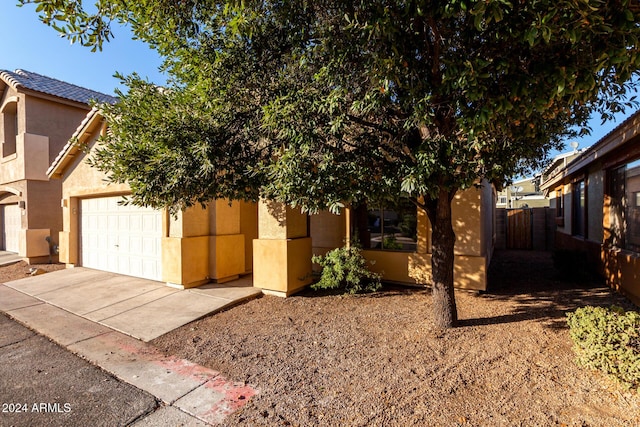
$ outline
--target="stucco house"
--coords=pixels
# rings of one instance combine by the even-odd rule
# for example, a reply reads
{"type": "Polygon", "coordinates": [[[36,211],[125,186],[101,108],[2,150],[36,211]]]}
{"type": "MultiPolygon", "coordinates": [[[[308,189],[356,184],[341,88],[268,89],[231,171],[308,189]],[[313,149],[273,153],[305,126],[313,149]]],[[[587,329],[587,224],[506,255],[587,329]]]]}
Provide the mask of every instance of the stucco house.
{"type": "Polygon", "coordinates": [[[604,276],[609,286],[624,293],[636,304],[640,305],[640,111],[634,114],[592,146],[582,152],[572,161],[550,173],[541,187],[551,199],[551,209],[555,210],[557,227],[555,239],[557,249],[581,254],[587,265],[596,266],[599,273],[604,276]]]}
{"type": "Polygon", "coordinates": [[[62,228],[62,213],[60,209],[61,185],[59,181],[50,181],[46,174],[47,168],[69,139],[79,123],[91,108],[90,101],[113,102],[113,97],[32,72],[21,70],[12,71],[0,70],[0,250],[15,252],[30,262],[41,262],[56,258],[54,247],[57,243],[58,233],[62,228]]]}
{"type": "Polygon", "coordinates": [[[542,171],[536,173],[532,176],[517,180],[497,192],[496,207],[510,209],[548,207],[550,203],[548,199],[542,190],[541,183],[547,180],[550,175],[554,175],[559,169],[564,167],[586,149],[577,150],[577,144],[574,150],[556,155],[542,171]]]}
{"type": "MultiPolygon", "coordinates": [[[[249,273],[253,273],[253,285],[267,293],[284,296],[297,292],[312,281],[311,254],[323,254],[334,248],[343,246],[346,240],[360,236],[366,257],[376,261],[372,268],[382,273],[385,280],[413,284],[429,283],[430,275],[431,238],[427,215],[412,205],[390,207],[372,206],[347,209],[339,216],[326,212],[310,216],[275,202],[261,201],[257,203],[214,201],[204,208],[197,206],[173,216],[167,212],[128,205],[122,202],[131,189],[125,184],[107,184],[105,175],[87,164],[86,159],[100,142],[99,136],[108,130],[100,111],[94,109],[88,113],[69,141],[52,162],[47,172],[49,179],[61,181],[63,227],[59,234],[61,262],[161,281],[184,288],[197,286],[210,281],[221,283],[249,273]]],[[[486,290],[486,276],[495,238],[493,232],[495,192],[492,185],[485,182],[480,186],[458,194],[453,201],[454,226],[457,236],[455,270],[455,278],[458,288],[486,290]]]]}

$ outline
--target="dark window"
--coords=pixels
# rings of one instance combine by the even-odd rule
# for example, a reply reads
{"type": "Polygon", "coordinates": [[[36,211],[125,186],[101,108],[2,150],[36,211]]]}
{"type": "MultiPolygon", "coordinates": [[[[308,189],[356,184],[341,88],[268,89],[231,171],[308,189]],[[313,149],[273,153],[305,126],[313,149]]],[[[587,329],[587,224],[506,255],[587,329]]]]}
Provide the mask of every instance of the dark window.
{"type": "Polygon", "coordinates": [[[352,235],[356,236],[364,249],[372,249],[416,252],[417,230],[417,207],[405,197],[398,201],[393,203],[389,202],[383,204],[373,203],[362,205],[354,210],[352,223],[354,227],[352,235]]]}
{"type": "Polygon", "coordinates": [[[572,208],[573,224],[572,229],[573,235],[586,237],[586,189],[584,179],[573,183],[572,200],[572,208]]]}
{"type": "Polygon", "coordinates": [[[557,191],[556,189],[556,195],[555,199],[556,203],[556,217],[560,218],[564,216],[564,206],[563,191],[562,189],[558,189],[557,191]]]}
{"type": "Polygon", "coordinates": [[[609,177],[610,212],[609,221],[611,241],[613,246],[640,252],[640,160],[636,160],[610,171],[609,177]]]}
{"type": "Polygon", "coordinates": [[[2,153],[4,157],[16,153],[16,137],[18,133],[17,112],[17,103],[13,102],[6,105],[3,111],[2,117],[3,119],[3,138],[2,153]]]}

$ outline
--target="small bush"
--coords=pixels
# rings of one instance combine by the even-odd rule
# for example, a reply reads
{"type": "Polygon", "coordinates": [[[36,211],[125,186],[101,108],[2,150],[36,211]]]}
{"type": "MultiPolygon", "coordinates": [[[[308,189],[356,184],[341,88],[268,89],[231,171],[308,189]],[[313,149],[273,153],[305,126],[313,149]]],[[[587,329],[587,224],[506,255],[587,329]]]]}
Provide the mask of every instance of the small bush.
{"type": "Polygon", "coordinates": [[[627,388],[638,388],[640,384],[640,313],[633,311],[625,312],[622,308],[614,306],[610,308],[587,306],[567,315],[570,335],[574,343],[574,349],[577,355],[577,363],[582,366],[600,370],[616,379],[627,388]]]}
{"type": "Polygon", "coordinates": [[[324,257],[318,256],[313,256],[313,262],[320,264],[322,266],[322,270],[319,281],[311,286],[313,290],[324,289],[344,289],[345,292],[353,294],[360,292],[374,292],[381,288],[380,275],[370,271],[367,267],[368,262],[362,255],[360,248],[356,246],[338,248],[330,251],[324,257]]]}

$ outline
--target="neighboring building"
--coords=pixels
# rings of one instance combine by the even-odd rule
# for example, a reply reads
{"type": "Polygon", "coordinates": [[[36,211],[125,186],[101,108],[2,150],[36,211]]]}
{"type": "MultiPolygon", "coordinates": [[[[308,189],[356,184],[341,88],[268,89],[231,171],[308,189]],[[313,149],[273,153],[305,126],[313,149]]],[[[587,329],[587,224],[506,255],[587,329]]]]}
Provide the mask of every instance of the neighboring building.
{"type": "Polygon", "coordinates": [[[58,233],[62,227],[62,213],[60,209],[61,187],[60,182],[50,182],[46,174],[47,168],[72,135],[78,124],[90,109],[89,101],[112,102],[116,99],[107,95],[24,70],[8,71],[0,69],[0,225],[1,229],[0,250],[17,253],[31,263],[57,259],[54,248],[57,244],[58,233]]]}
{"type": "Polygon", "coordinates": [[[597,266],[597,270],[604,275],[609,286],[623,292],[636,304],[640,303],[640,110],[626,120],[594,145],[580,153],[573,161],[549,173],[541,187],[551,199],[551,209],[555,209],[557,229],[555,239],[557,249],[583,254],[585,265],[597,266]]]}
{"type": "MultiPolygon", "coordinates": [[[[220,200],[211,203],[204,209],[198,206],[172,216],[168,212],[123,205],[121,197],[131,193],[128,185],[106,183],[104,174],[89,166],[85,160],[99,142],[98,138],[107,128],[99,111],[92,110],[50,166],[46,176],[62,181],[63,230],[59,233],[61,262],[156,280],[183,287],[197,286],[210,280],[223,282],[252,271],[254,285],[267,293],[285,296],[297,292],[311,282],[311,253],[322,254],[342,245],[356,233],[363,242],[365,257],[376,262],[372,269],[382,273],[385,280],[411,284],[429,283],[431,266],[431,233],[426,214],[412,205],[363,207],[336,216],[326,212],[309,216],[275,202],[243,203],[220,200]],[[89,153],[80,149],[79,144],[88,147],[89,153]]],[[[454,277],[458,288],[485,290],[487,285],[487,269],[493,252],[495,196],[492,185],[483,182],[481,186],[459,193],[453,200],[453,221],[457,239],[454,277]]]]}
{"type": "Polygon", "coordinates": [[[586,151],[589,147],[578,149],[578,145],[575,141],[575,149],[572,151],[560,154],[554,157],[550,163],[545,167],[541,173],[537,175],[538,178],[541,183],[545,182],[565,168],[566,168],[569,163],[586,151]]]}
{"type": "Polygon", "coordinates": [[[549,200],[545,195],[540,187],[540,183],[546,181],[548,177],[555,174],[560,169],[567,166],[566,165],[586,149],[582,149],[560,154],[554,157],[548,165],[544,168],[542,172],[537,173],[533,176],[514,181],[511,185],[505,186],[502,190],[497,192],[496,207],[508,209],[546,207],[550,205],[549,200]]]}
{"type": "Polygon", "coordinates": [[[497,192],[496,207],[509,209],[524,208],[545,207],[549,205],[548,201],[542,192],[539,188],[539,183],[538,176],[524,178],[516,181],[510,185],[506,186],[500,191],[497,192]]]}

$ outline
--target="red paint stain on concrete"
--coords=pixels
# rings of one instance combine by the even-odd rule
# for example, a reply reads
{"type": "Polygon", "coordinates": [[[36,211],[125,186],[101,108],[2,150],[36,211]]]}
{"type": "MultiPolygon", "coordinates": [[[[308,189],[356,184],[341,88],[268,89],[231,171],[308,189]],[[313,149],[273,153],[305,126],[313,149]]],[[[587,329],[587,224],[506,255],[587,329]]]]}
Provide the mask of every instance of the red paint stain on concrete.
{"type": "Polygon", "coordinates": [[[127,353],[140,360],[145,360],[181,377],[190,379],[211,390],[216,394],[223,396],[222,398],[211,402],[210,408],[201,408],[196,416],[210,423],[217,424],[229,415],[243,407],[252,397],[259,393],[258,390],[244,383],[230,381],[218,372],[194,363],[184,359],[166,356],[150,345],[134,339],[122,339],[117,335],[106,334],[100,337],[102,343],[107,342],[110,346],[120,349],[120,354],[127,353]]]}
{"type": "Polygon", "coordinates": [[[220,376],[211,380],[204,384],[205,387],[223,395],[224,398],[212,404],[211,408],[198,416],[207,421],[211,422],[222,419],[234,412],[240,409],[254,396],[260,392],[249,385],[242,383],[228,381],[225,377],[220,376]]]}
{"type": "Polygon", "coordinates": [[[212,390],[215,394],[223,396],[222,398],[211,402],[212,406],[209,408],[203,408],[195,415],[208,422],[215,424],[220,422],[229,415],[243,407],[252,397],[260,392],[251,386],[244,383],[230,381],[218,372],[201,366],[187,360],[175,358],[164,357],[160,360],[153,361],[164,368],[181,376],[194,380],[204,382],[203,386],[208,389],[212,390]]]}
{"type": "Polygon", "coordinates": [[[181,376],[200,382],[205,382],[212,378],[220,375],[220,373],[196,364],[187,360],[163,356],[161,359],[152,361],[156,364],[181,376]]]}

